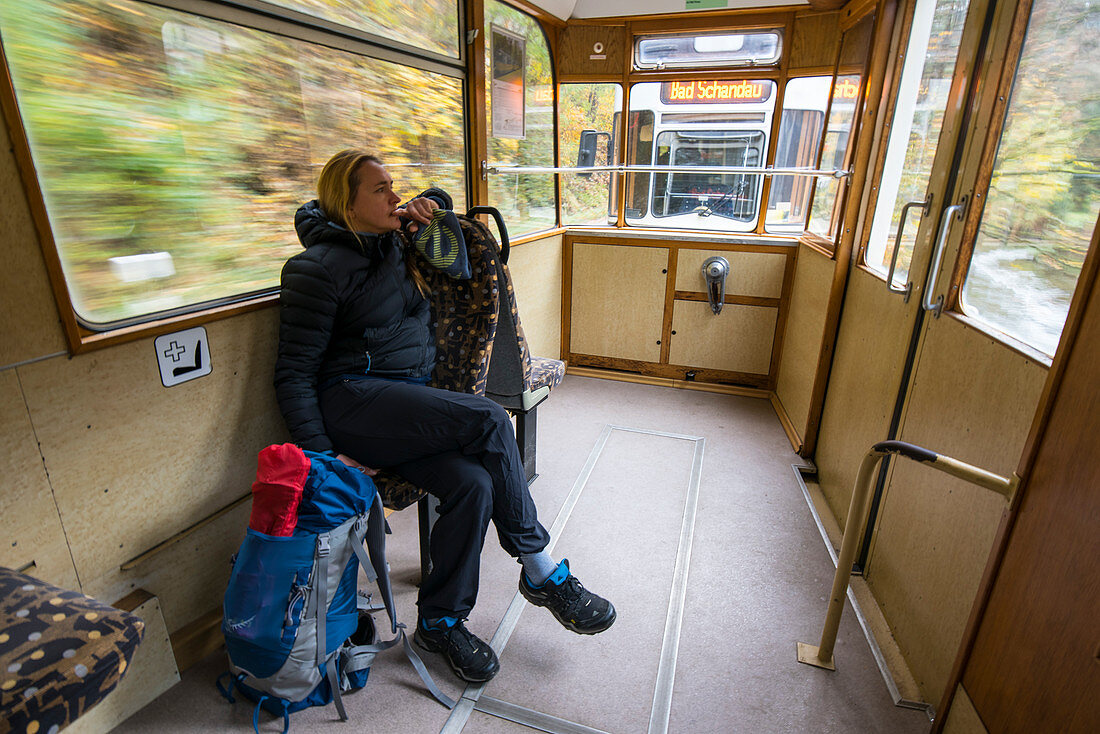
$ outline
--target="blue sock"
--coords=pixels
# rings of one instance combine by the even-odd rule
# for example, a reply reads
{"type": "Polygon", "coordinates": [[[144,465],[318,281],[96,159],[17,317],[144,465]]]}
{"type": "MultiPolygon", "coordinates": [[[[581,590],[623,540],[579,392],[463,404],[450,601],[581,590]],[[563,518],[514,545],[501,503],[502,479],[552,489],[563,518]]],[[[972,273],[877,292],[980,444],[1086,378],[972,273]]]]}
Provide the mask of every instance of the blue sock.
{"type": "Polygon", "coordinates": [[[527,580],[534,586],[541,586],[557,570],[558,564],[543,550],[538,553],[520,555],[519,560],[523,567],[527,580]]]}
{"type": "Polygon", "coordinates": [[[449,629],[457,625],[458,619],[455,617],[444,616],[436,619],[422,619],[421,624],[427,629],[449,629]]]}

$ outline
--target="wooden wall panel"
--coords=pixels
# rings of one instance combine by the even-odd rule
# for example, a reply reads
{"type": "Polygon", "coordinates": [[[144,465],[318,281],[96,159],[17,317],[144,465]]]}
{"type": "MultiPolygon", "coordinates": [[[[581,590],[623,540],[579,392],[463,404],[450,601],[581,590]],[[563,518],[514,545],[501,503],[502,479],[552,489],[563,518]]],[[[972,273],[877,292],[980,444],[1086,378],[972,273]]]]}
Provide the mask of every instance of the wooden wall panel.
{"type": "MultiPolygon", "coordinates": [[[[865,577],[890,620],[894,634],[927,701],[936,702],[942,697],[1005,505],[1004,497],[911,462],[894,461],[865,577]]],[[[953,318],[932,319],[927,328],[899,438],[1009,477],[1019,460],[1046,377],[1047,369],[953,318]]]]}
{"type": "Polygon", "coordinates": [[[839,13],[824,13],[796,16],[794,23],[793,38],[789,40],[790,46],[790,57],[789,68],[793,70],[801,68],[830,68],[834,66],[840,38],[839,13]]]}
{"type": "Polygon", "coordinates": [[[133,588],[144,588],[161,598],[169,629],[182,620],[175,602],[213,582],[201,573],[175,581],[191,588],[159,588],[145,583],[141,575],[125,576],[119,566],[247,493],[254,477],[257,452],[265,445],[286,439],[272,390],[272,372],[277,340],[277,309],[268,309],[207,324],[213,374],[167,389],[161,385],[152,339],[145,339],[67,359],[51,359],[19,368],[24,395],[85,594],[112,600],[133,588]]]}
{"type": "Polygon", "coordinates": [[[24,401],[18,373],[13,369],[0,371],[0,477],[4,477],[0,496],[0,565],[16,570],[34,563],[25,573],[66,589],[79,590],[79,583],[50,487],[24,401]]]}
{"type": "Polygon", "coordinates": [[[626,60],[625,54],[629,52],[626,42],[625,28],[621,26],[575,25],[564,28],[559,36],[558,55],[556,69],[560,80],[576,76],[586,77],[597,76],[621,76],[626,60]]]}
{"type": "Polygon", "coordinates": [[[517,299],[521,321],[532,355],[558,359],[563,354],[561,324],[563,258],[563,237],[560,234],[523,244],[510,249],[509,266],[517,299]]]}
{"type": "Polygon", "coordinates": [[[824,334],[824,327],[835,262],[818,250],[802,245],[799,249],[776,386],[776,395],[800,438],[805,440],[812,392],[817,371],[824,334]]]}
{"type": "Polygon", "coordinates": [[[964,687],[960,684],[956,690],[955,696],[944,725],[943,734],[989,734],[976,710],[964,687]]]}
{"type": "Polygon", "coordinates": [[[674,307],[670,362],[678,365],[761,374],[768,374],[778,308],[725,304],[720,314],[714,314],[709,304],[704,302],[676,301],[674,307]]]}
{"type": "Polygon", "coordinates": [[[703,250],[680,248],[678,252],[676,279],[676,290],[705,293],[706,288],[701,269],[703,264],[710,256],[723,256],[730,264],[730,272],[726,284],[725,295],[738,295],[777,298],[781,297],[787,257],[784,253],[733,252],[720,250],[703,250]]]}
{"type": "Polygon", "coordinates": [[[37,234],[14,158],[6,125],[0,125],[0,242],[4,255],[4,266],[0,273],[0,368],[63,351],[67,348],[37,234]]]}
{"type": "Polygon", "coordinates": [[[573,249],[569,352],[653,362],[659,361],[665,289],[669,250],[664,248],[637,247],[575,243],[573,249]]]}

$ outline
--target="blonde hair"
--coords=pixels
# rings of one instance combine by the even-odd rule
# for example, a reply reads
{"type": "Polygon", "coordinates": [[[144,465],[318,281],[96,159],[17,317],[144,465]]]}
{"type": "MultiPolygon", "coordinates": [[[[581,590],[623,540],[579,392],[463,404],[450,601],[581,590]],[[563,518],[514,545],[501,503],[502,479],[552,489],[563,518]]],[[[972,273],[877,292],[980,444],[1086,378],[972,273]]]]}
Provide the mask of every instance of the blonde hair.
{"type": "MultiPolygon", "coordinates": [[[[346,149],[334,155],[324,166],[319,176],[317,186],[318,202],[322,210],[329,218],[333,222],[348,229],[358,241],[361,250],[365,251],[365,245],[348,218],[348,213],[360,183],[360,172],[363,165],[373,163],[382,166],[381,160],[375,156],[356,149],[346,149]]],[[[406,252],[405,258],[406,272],[423,296],[428,297],[431,290],[416,264],[412,252],[406,252]]]]}

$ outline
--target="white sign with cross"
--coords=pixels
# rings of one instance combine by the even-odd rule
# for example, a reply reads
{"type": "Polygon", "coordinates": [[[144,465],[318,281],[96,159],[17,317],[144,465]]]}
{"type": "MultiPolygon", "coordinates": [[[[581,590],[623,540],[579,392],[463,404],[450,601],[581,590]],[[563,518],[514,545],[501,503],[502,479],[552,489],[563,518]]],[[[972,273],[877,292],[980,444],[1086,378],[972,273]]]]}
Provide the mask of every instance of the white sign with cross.
{"type": "Polygon", "coordinates": [[[211,373],[210,351],[205,327],[196,327],[182,331],[157,337],[154,341],[162,384],[167,388],[211,373]]]}

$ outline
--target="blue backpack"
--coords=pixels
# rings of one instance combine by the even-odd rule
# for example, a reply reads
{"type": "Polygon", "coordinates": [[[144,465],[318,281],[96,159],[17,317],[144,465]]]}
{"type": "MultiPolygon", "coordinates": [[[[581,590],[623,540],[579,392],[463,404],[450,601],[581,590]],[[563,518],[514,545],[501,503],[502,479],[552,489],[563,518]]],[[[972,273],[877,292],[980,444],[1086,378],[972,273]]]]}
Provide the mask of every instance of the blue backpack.
{"type": "Polygon", "coordinates": [[[222,628],[229,660],[229,672],[217,681],[222,694],[233,702],[233,688],[256,703],[253,725],[258,733],[260,707],[284,718],[284,734],[289,729],[289,713],[334,702],[341,721],[348,719],[340,693],[364,687],[376,653],[400,644],[429,691],[442,703],[452,709],[455,702],[440,691],[409,643],[403,626],[396,622],[385,554],[385,521],[381,500],[370,477],[327,455],[305,451],[311,465],[298,509],[297,524],[291,536],[271,536],[249,528],[235,561],[224,599],[222,628]],[[382,594],[381,607],[357,590],[360,565],[382,594]],[[394,638],[380,642],[372,614],[385,608],[394,638]],[[222,682],[231,675],[229,686],[222,682]]]}

